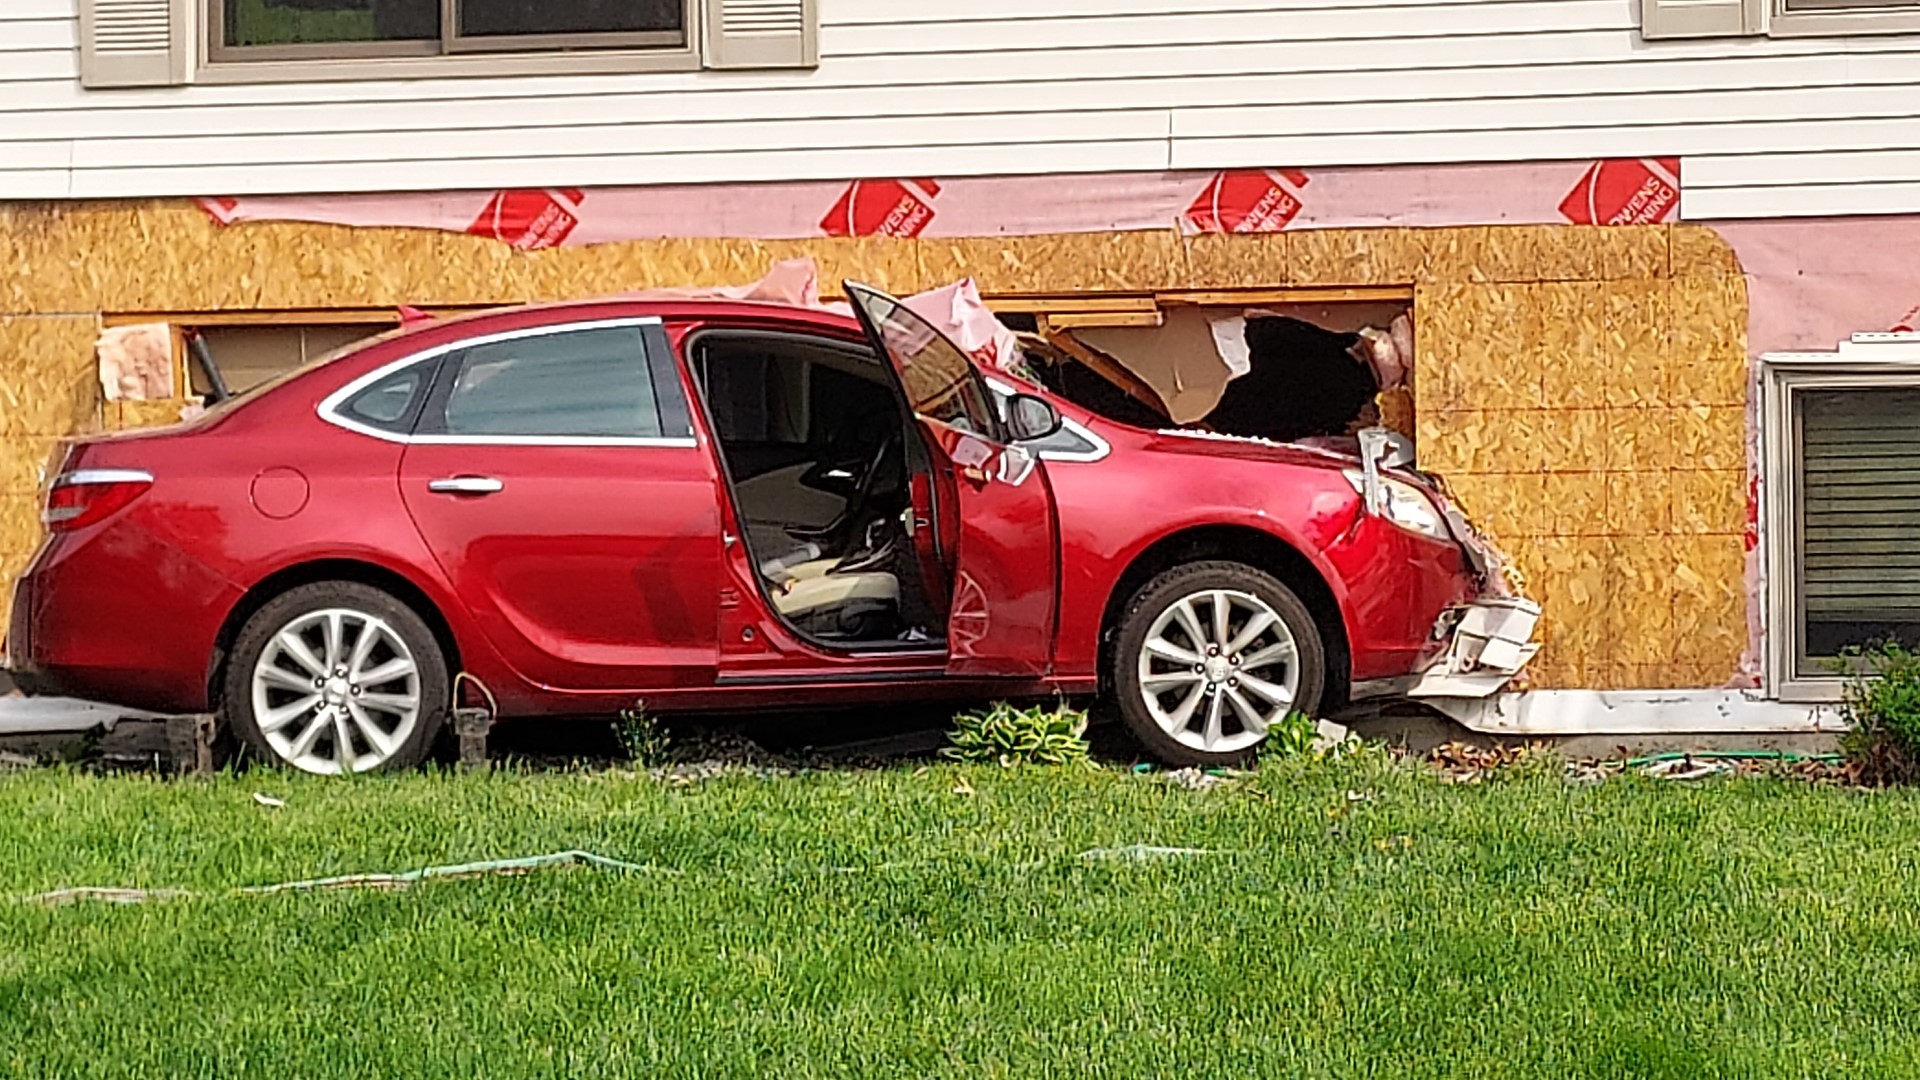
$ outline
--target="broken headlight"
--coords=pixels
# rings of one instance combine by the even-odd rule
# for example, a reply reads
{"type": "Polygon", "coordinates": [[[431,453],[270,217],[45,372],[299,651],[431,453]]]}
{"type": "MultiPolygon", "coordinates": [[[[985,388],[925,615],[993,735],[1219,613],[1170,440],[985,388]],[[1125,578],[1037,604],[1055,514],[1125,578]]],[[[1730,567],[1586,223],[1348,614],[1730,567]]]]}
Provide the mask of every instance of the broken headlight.
{"type": "MultiPolygon", "coordinates": [[[[1427,493],[1414,484],[1382,474],[1379,478],[1382,494],[1379,514],[1385,519],[1410,532],[1440,541],[1450,541],[1452,537],[1442,513],[1427,493]]],[[[1361,469],[1348,469],[1344,474],[1356,491],[1365,499],[1367,478],[1361,469]]]]}

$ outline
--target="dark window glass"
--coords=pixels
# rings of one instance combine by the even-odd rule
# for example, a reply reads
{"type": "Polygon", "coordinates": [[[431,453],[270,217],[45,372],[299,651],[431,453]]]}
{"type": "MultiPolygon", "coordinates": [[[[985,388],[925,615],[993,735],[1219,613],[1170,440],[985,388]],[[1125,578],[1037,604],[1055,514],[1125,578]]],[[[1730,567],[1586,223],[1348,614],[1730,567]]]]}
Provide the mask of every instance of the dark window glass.
{"type": "Polygon", "coordinates": [[[853,299],[871,333],[891,355],[914,413],[987,438],[1000,439],[999,413],[988,402],[981,383],[966,355],[933,325],[893,297],[871,291],[856,290],[853,299]]]}
{"type": "Polygon", "coordinates": [[[440,36],[440,0],[224,0],[224,42],[231,47],[425,40],[438,40],[440,36]]]}
{"type": "Polygon", "coordinates": [[[413,413],[428,385],[432,371],[437,365],[431,360],[392,373],[350,398],[339,410],[342,416],[384,430],[399,432],[410,430],[413,413]]]}
{"type": "Polygon", "coordinates": [[[1920,649],[1920,505],[1920,390],[1876,388],[1863,390],[1807,390],[1799,393],[1801,510],[1800,595],[1803,651],[1799,665],[1802,676],[1831,675],[1831,659],[1845,650],[1895,641],[1920,649]]]}
{"type": "Polygon", "coordinates": [[[464,36],[520,36],[562,34],[674,32],[682,30],[685,7],[680,0],[571,0],[562,4],[549,0],[460,0],[459,31],[464,36]]]}
{"type": "Polygon", "coordinates": [[[1814,11],[1841,12],[1852,10],[1870,11],[1920,6],[1920,0],[1786,0],[1785,9],[1790,12],[1814,11]]]}
{"type": "Polygon", "coordinates": [[[562,331],[475,345],[459,354],[457,370],[445,404],[444,431],[451,435],[582,437],[658,437],[661,430],[639,328],[627,326],[562,331]]]}

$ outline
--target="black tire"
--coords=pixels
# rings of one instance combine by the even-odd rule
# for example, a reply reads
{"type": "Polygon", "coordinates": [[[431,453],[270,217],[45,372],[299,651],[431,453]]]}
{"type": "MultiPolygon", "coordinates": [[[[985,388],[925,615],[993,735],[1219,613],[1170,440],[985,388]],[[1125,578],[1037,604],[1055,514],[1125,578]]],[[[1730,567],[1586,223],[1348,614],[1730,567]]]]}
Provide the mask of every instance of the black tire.
{"type": "MultiPolygon", "coordinates": [[[[1275,577],[1245,564],[1223,561],[1204,561],[1180,565],[1158,575],[1139,590],[1129,602],[1120,621],[1111,660],[1118,711],[1127,730],[1148,756],[1168,766],[1231,766],[1245,762],[1257,752],[1259,743],[1216,753],[1180,741],[1162,727],[1148,707],[1139,672],[1139,658],[1157,619],[1182,599],[1215,589],[1247,594],[1264,603],[1292,635],[1298,674],[1292,709],[1312,716],[1320,704],[1326,688],[1325,650],[1316,621],[1304,603],[1275,577]]],[[[1224,722],[1246,728],[1237,718],[1224,722]]]]}
{"type": "MultiPolygon", "coordinates": [[[[428,756],[446,716],[450,699],[450,676],[442,646],[420,615],[405,603],[376,588],[359,583],[335,581],[296,587],[270,601],[245,622],[228,661],[222,685],[221,720],[254,759],[278,766],[302,767],[274,748],[255,712],[254,675],[263,655],[281,631],[316,613],[339,608],[378,620],[400,640],[416,671],[418,704],[406,734],[394,743],[381,761],[355,771],[399,771],[418,767],[428,756]]],[[[357,725],[351,730],[349,758],[362,746],[370,757],[380,752],[357,725]]],[[[398,656],[389,643],[384,643],[375,658],[398,656]]],[[[377,720],[395,720],[398,714],[375,713],[377,720]]],[[[330,733],[320,737],[331,746],[330,733]]],[[[382,723],[382,734],[390,733],[382,723]]]]}

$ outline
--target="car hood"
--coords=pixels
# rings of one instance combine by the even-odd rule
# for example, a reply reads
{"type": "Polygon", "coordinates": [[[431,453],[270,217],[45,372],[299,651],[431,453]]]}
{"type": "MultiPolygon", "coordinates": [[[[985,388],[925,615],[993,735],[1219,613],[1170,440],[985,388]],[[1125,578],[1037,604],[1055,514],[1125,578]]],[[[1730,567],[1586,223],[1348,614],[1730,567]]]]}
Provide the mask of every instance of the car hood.
{"type": "Polygon", "coordinates": [[[1151,451],[1322,468],[1346,469],[1358,466],[1361,460],[1356,456],[1319,448],[1252,437],[1227,435],[1188,429],[1165,429],[1151,433],[1145,448],[1151,451]]]}

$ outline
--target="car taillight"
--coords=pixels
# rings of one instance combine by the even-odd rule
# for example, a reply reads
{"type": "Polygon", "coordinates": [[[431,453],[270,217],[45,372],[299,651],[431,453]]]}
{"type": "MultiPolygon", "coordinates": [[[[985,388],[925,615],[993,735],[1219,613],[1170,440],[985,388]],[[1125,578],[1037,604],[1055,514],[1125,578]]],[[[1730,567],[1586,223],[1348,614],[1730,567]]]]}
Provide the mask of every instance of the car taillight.
{"type": "Polygon", "coordinates": [[[56,477],[50,489],[42,520],[51,531],[73,531],[100,522],[126,506],[150,488],[153,482],[152,475],[143,471],[118,469],[84,469],[56,477]]]}

